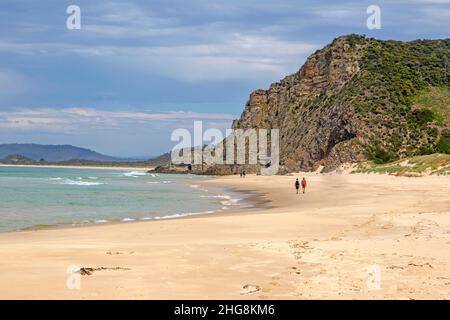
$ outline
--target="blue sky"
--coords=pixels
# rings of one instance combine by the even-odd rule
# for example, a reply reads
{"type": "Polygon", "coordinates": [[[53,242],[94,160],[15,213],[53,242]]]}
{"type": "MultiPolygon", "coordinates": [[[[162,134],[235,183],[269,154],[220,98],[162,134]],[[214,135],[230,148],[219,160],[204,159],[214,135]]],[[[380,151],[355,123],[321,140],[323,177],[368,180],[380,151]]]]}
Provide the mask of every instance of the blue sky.
{"type": "Polygon", "coordinates": [[[364,34],[382,39],[412,40],[419,38],[449,38],[450,22],[450,0],[382,1],[202,0],[101,1],[97,0],[0,0],[0,143],[29,142],[49,144],[70,144],[91,148],[103,153],[120,156],[155,155],[168,150],[175,144],[170,141],[170,134],[174,128],[191,128],[194,120],[203,120],[207,127],[228,128],[232,120],[240,115],[250,92],[258,88],[267,88],[270,84],[299,69],[309,55],[338,36],[351,33],[364,34]],[[382,24],[381,30],[368,30],[366,26],[366,8],[372,4],[380,5],[382,24]],[[81,7],[81,30],[67,30],[66,25],[66,9],[71,3],[81,7]]]}

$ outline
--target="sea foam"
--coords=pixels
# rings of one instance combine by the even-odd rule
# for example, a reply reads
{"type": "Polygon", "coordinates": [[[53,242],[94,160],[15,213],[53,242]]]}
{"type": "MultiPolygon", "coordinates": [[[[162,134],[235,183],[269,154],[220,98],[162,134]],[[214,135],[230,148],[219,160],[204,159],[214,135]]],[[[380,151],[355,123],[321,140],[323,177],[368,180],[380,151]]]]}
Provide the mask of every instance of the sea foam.
{"type": "Polygon", "coordinates": [[[221,204],[225,206],[232,206],[239,205],[239,203],[237,203],[243,199],[228,199],[230,200],[222,201],[221,200],[221,204]]]}
{"type": "Polygon", "coordinates": [[[182,213],[170,215],[164,216],[158,216],[153,219],[157,220],[172,219],[173,219],[190,216],[197,215],[211,214],[215,212],[216,211],[211,210],[209,211],[196,212],[188,213],[182,213]]]}
{"type": "Polygon", "coordinates": [[[90,182],[79,180],[64,179],[63,181],[58,184],[64,185],[68,185],[87,186],[96,186],[103,185],[106,183],[96,182],[90,182]]]}
{"type": "Polygon", "coordinates": [[[174,182],[172,181],[168,181],[169,180],[165,181],[154,181],[146,182],[149,184],[170,184],[174,182]]]}
{"type": "Polygon", "coordinates": [[[124,176],[129,177],[134,177],[145,176],[147,175],[146,172],[140,171],[130,171],[132,172],[127,172],[123,173],[124,176]]]}

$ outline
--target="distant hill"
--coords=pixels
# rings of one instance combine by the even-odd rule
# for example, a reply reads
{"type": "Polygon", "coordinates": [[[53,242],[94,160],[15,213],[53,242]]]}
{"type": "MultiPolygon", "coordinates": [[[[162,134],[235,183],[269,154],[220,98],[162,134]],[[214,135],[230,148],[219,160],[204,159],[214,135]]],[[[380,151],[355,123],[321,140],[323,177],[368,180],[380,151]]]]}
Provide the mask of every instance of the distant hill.
{"type": "Polygon", "coordinates": [[[153,166],[162,166],[167,165],[171,163],[171,153],[165,153],[155,158],[148,160],[149,164],[150,164],[153,166]]]}
{"type": "Polygon", "coordinates": [[[121,159],[101,154],[97,152],[88,149],[67,145],[50,145],[28,144],[0,144],[0,159],[4,159],[13,155],[20,155],[21,157],[30,159],[36,161],[44,160],[48,162],[56,162],[67,161],[76,159],[79,160],[83,160],[105,162],[109,162],[120,161],[121,159]]]}
{"type": "Polygon", "coordinates": [[[34,160],[23,156],[18,154],[12,154],[14,155],[9,155],[1,160],[2,163],[13,164],[27,164],[35,162],[34,160]]]}

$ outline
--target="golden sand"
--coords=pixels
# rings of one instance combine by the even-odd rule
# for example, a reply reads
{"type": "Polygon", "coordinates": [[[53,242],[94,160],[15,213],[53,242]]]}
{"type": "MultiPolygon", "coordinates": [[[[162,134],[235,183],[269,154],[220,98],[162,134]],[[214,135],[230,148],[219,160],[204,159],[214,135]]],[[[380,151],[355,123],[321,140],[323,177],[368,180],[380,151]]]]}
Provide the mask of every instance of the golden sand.
{"type": "Polygon", "coordinates": [[[381,175],[339,175],[301,174],[303,175],[266,177],[258,176],[217,178],[204,183],[260,193],[270,200],[270,206],[258,208],[249,213],[237,213],[194,217],[179,219],[75,228],[16,232],[0,234],[0,298],[7,299],[293,299],[319,298],[324,299],[363,299],[372,298],[409,299],[450,298],[450,179],[446,177],[430,177],[412,178],[381,175]],[[67,269],[70,265],[86,268],[87,272],[81,276],[81,289],[69,290],[66,284],[68,278],[67,269]],[[306,194],[295,195],[294,182],[296,176],[308,178],[309,184],[306,194]]]}

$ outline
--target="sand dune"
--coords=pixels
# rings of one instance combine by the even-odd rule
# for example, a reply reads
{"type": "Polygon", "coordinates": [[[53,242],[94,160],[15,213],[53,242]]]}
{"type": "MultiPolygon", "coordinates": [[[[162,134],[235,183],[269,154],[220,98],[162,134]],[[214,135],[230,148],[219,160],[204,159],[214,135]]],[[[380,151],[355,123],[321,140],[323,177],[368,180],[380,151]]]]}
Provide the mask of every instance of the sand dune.
{"type": "Polygon", "coordinates": [[[296,195],[293,186],[295,176],[269,177],[249,176],[245,179],[227,177],[210,180],[204,184],[227,186],[244,191],[257,192],[270,200],[269,206],[249,212],[196,217],[181,219],[65,229],[30,231],[0,234],[0,298],[7,299],[219,299],[302,299],[315,298],[362,299],[373,298],[406,299],[450,298],[450,261],[448,254],[450,247],[450,179],[446,177],[431,177],[411,178],[380,175],[337,175],[303,174],[310,181],[306,195],[296,195]],[[68,277],[67,268],[80,268],[81,289],[69,290],[66,285],[68,277]]]}

